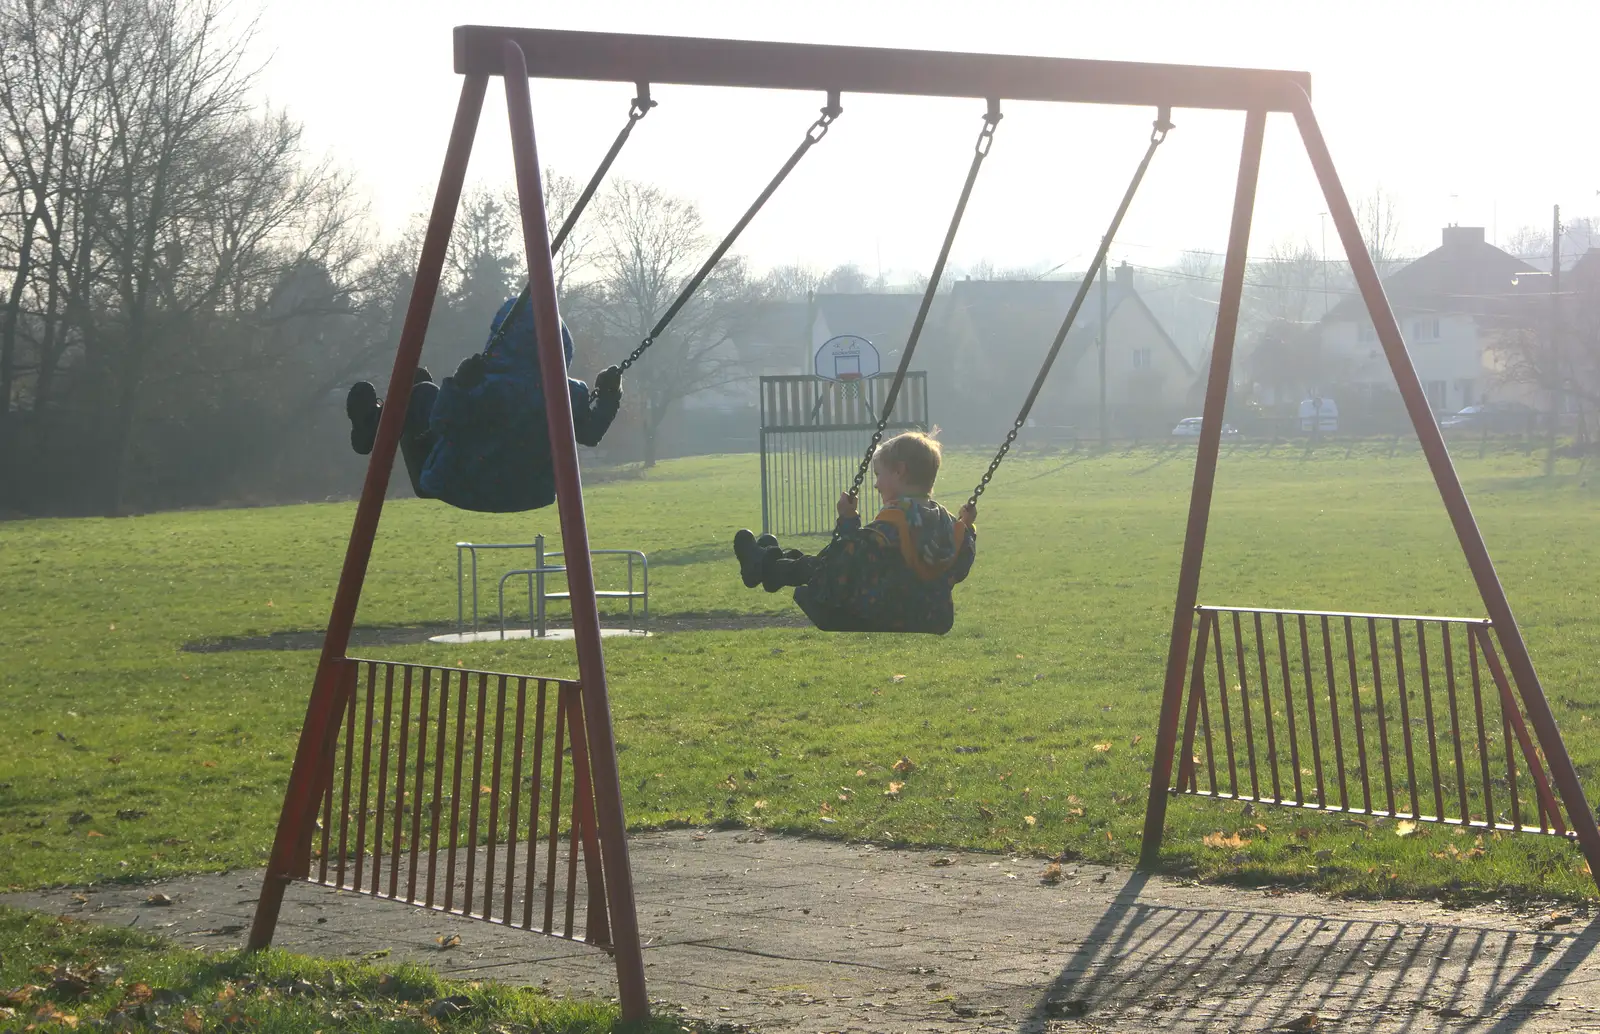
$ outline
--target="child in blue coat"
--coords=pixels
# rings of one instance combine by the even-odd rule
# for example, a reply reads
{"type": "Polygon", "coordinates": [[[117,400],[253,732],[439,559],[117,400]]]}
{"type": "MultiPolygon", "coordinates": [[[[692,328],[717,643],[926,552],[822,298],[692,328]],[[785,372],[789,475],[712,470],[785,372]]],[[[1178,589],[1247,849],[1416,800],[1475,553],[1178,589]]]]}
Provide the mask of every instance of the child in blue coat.
{"type": "MultiPolygon", "coordinates": [[[[435,498],[459,508],[484,512],[518,512],[550,505],[555,500],[555,487],[532,307],[525,294],[507,301],[496,314],[486,350],[463,361],[453,376],[436,385],[426,370],[418,369],[400,445],[413,490],[421,498],[435,498]]],[[[621,404],[620,369],[612,365],[598,376],[593,393],[582,380],[568,379],[576,440],[582,445],[597,446],[614,419],[621,404]]],[[[371,382],[359,382],[349,390],[346,410],[352,424],[351,445],[358,454],[371,453],[382,407],[371,382]]],[[[573,355],[573,342],[564,323],[561,336],[569,365],[573,355]]]]}

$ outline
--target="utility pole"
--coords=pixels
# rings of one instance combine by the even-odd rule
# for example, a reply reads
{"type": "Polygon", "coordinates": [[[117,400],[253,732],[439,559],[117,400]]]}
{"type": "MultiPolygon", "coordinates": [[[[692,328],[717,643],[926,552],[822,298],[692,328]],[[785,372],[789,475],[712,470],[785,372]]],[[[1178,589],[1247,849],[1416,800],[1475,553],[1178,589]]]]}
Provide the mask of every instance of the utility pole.
{"type": "MultiPolygon", "coordinates": [[[[1559,347],[1560,311],[1560,285],[1561,269],[1560,246],[1562,228],[1559,204],[1553,206],[1551,273],[1550,340],[1550,357],[1558,376],[1563,366],[1559,347]]],[[[1552,387],[1549,436],[1550,448],[1546,463],[1548,475],[1552,467],[1554,459],[1554,449],[1563,397],[1559,387],[1552,387]]]]}
{"type": "Polygon", "coordinates": [[[1107,324],[1108,301],[1107,272],[1106,267],[1109,263],[1109,256],[1107,262],[1103,262],[1099,271],[1099,320],[1097,340],[1098,352],[1099,424],[1099,433],[1102,452],[1109,448],[1109,434],[1107,404],[1107,324]]]}

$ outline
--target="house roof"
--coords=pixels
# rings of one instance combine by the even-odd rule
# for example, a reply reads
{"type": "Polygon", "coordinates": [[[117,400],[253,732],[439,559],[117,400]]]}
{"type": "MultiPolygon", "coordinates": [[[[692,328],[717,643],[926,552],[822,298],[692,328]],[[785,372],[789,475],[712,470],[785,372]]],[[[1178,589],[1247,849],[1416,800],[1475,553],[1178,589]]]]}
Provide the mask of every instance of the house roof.
{"type": "MultiPolygon", "coordinates": [[[[964,281],[955,283],[951,303],[953,314],[969,320],[975,332],[992,347],[1037,353],[1041,357],[1056,335],[1082,281],[1042,280],[1006,281],[964,281]]],[[[1107,281],[1107,320],[1125,304],[1140,308],[1159,332],[1163,341],[1189,372],[1194,370],[1128,279],[1117,278],[1107,281]]],[[[1093,287],[1076,319],[1065,350],[1070,360],[1098,336],[1100,315],[1097,287],[1093,287]]]]}
{"type": "MultiPolygon", "coordinates": [[[[831,334],[853,334],[871,340],[882,354],[897,351],[906,341],[922,299],[921,292],[913,293],[883,293],[819,294],[815,296],[816,307],[831,334]]],[[[937,297],[923,333],[940,323],[946,305],[943,297],[937,297]]]]}
{"type": "MultiPolygon", "coordinates": [[[[1390,303],[1396,310],[1484,315],[1503,314],[1509,303],[1520,296],[1541,291],[1537,285],[1524,281],[1521,286],[1512,283],[1520,273],[1537,272],[1535,267],[1486,242],[1481,227],[1445,227],[1442,245],[1391,274],[1382,282],[1390,303]]],[[[1367,314],[1361,296],[1351,292],[1326,314],[1324,321],[1364,320],[1367,314]]]]}

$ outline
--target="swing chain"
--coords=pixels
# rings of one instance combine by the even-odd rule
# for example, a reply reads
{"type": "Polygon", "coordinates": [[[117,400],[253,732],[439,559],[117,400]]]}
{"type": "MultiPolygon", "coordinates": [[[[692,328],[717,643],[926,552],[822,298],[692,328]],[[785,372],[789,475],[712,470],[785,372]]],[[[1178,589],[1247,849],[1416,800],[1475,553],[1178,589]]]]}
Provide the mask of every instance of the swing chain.
{"type": "Polygon", "coordinates": [[[842,114],[839,90],[830,90],[820,115],[810,127],[798,148],[741,219],[680,293],[678,297],[636,347],[617,365],[621,371],[628,371],[657,340],[675,316],[690,299],[739,235],[809,149],[824,138],[833,122],[842,114]]]}
{"type": "MultiPolygon", "coordinates": [[[[973,161],[962,196],[958,203],[945,244],[928,289],[930,293],[937,290],[937,282],[956,229],[964,213],[967,199],[978,172],[992,145],[996,129],[1003,116],[998,98],[989,98],[982,128],[976,142],[973,161]]],[[[848,493],[852,499],[858,499],[860,491],[892,414],[892,404],[909,365],[920,331],[920,317],[925,314],[927,302],[925,298],[924,307],[905,351],[877,423],[848,493]]]]}
{"type": "Polygon", "coordinates": [[[975,506],[1025,425],[1032,407],[1086,297],[1090,285],[1103,268],[1110,245],[1157,149],[1173,127],[1170,106],[1161,106],[1153,123],[1148,149],[1136,170],[1106,235],[1102,237],[1100,246],[1083,279],[1072,305],[1014,422],[969,499],[969,505],[975,506]]]}

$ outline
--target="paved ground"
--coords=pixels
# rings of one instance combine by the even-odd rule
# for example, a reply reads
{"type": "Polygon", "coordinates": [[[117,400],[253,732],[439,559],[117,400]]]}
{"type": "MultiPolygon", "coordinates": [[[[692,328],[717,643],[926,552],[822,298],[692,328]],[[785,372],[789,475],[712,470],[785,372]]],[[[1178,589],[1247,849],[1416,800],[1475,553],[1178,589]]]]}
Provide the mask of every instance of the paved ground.
{"type": "MultiPolygon", "coordinates": [[[[750,1024],[762,1031],[1401,1031],[1600,1031],[1600,920],[1588,913],[1519,915],[1503,910],[1450,911],[1428,904],[1331,902],[1303,893],[1275,896],[1068,864],[1058,885],[1043,885],[1039,861],[944,852],[888,850],[750,833],[683,831],[635,836],[632,849],[651,997],[707,1019],[750,1024]]],[[[289,892],[277,944],[330,957],[390,948],[390,959],[424,960],[451,976],[540,984],[565,995],[612,995],[615,977],[608,956],[580,945],[318,887],[294,885],[289,892]],[[442,951],[435,937],[458,932],[461,945],[442,951]]],[[[83,905],[66,890],[0,898],[9,904],[161,929],[185,943],[221,948],[241,943],[259,885],[259,872],[189,878],[154,886],[97,888],[83,905]],[[157,889],[177,900],[169,909],[144,904],[157,889]]]]}

